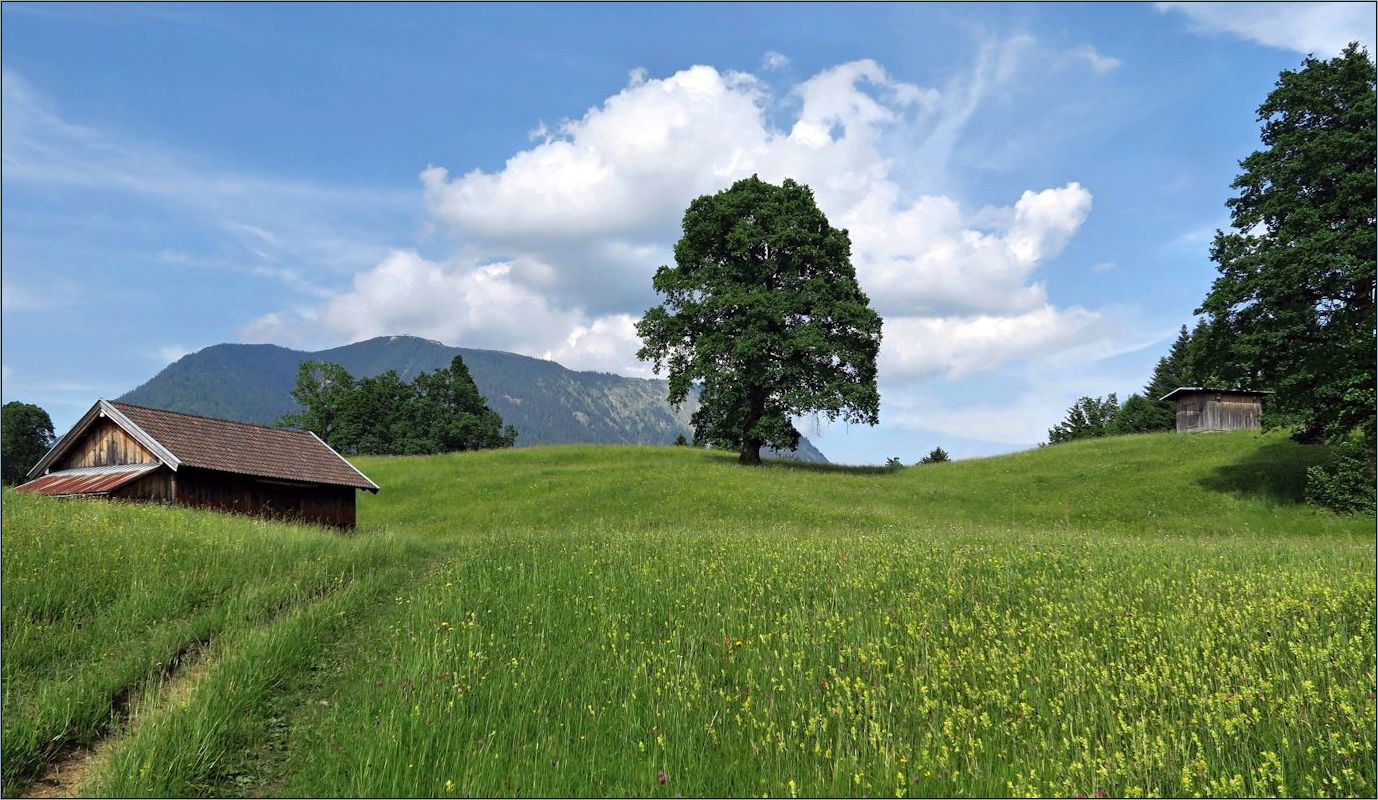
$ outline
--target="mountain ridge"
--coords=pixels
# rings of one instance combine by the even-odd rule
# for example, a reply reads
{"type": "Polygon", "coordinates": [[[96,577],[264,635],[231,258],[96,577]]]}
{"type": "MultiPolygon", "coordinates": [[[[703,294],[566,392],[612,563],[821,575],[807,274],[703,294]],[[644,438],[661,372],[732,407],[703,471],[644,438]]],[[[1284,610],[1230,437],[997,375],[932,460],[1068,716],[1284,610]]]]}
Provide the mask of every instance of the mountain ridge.
{"type": "MultiPolygon", "coordinates": [[[[298,365],[307,359],[341,364],[357,377],[373,376],[394,368],[405,381],[422,372],[447,366],[456,354],[462,356],[487,403],[519,431],[518,445],[599,443],[670,444],[679,436],[692,437],[689,419],[698,404],[694,396],[676,410],[666,402],[667,384],[664,380],[627,377],[605,372],[571,370],[556,362],[503,351],[456,347],[410,335],[379,337],[319,351],[302,351],[271,344],[219,343],[182,357],[117,400],[172,410],[271,425],[284,414],[299,409],[292,396],[298,365]]],[[[772,455],[826,464],[827,458],[802,437],[798,451],[772,455]]]]}

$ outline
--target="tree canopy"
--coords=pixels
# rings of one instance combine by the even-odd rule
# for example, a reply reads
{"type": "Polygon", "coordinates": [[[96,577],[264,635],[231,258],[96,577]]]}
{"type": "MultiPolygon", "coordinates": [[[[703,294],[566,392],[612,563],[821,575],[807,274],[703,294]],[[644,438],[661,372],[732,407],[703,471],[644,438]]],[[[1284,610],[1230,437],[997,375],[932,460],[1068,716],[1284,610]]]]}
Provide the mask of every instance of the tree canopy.
{"type": "Polygon", "coordinates": [[[1206,315],[1214,344],[1213,366],[1228,380],[1277,391],[1270,404],[1300,427],[1304,439],[1337,438],[1361,428],[1372,442],[1375,402],[1375,151],[1375,70],[1369,54],[1353,43],[1331,61],[1307,57],[1301,69],[1285,71],[1258,111],[1264,147],[1241,161],[1242,171],[1231,186],[1239,192],[1226,202],[1232,214],[1231,229],[1217,233],[1210,253],[1220,272],[1198,312],[1206,315]]]}
{"type": "Polygon", "coordinates": [[[921,459],[919,463],[924,464],[945,463],[951,460],[949,455],[944,449],[939,446],[934,448],[930,453],[921,459]]]}
{"type": "Polygon", "coordinates": [[[1049,443],[1054,444],[1086,438],[1100,437],[1113,434],[1112,425],[1119,408],[1116,394],[1112,393],[1104,398],[1092,397],[1082,397],[1069,409],[1063,421],[1049,430],[1049,443]]]}
{"type": "Polygon", "coordinates": [[[293,395],[303,410],[283,416],[278,425],[310,429],[338,451],[354,454],[423,454],[513,446],[518,433],[487,406],[461,357],[455,356],[449,368],[421,374],[407,384],[392,369],[377,376],[355,379],[345,368],[337,364],[309,361],[301,363],[293,395]]]}
{"type": "Polygon", "coordinates": [[[22,483],[28,472],[53,445],[55,438],[53,424],[48,413],[37,405],[15,401],[11,401],[0,407],[0,473],[4,484],[11,485],[22,483]]]}
{"type": "Polygon", "coordinates": [[[670,403],[680,405],[695,384],[701,384],[700,406],[691,419],[697,442],[738,449],[742,464],[759,464],[762,446],[795,450],[801,437],[790,420],[810,413],[873,425],[878,422],[879,393],[876,384],[876,359],[881,338],[881,322],[858,283],[850,258],[851,245],[847,231],[833,228],[816,204],[811,189],[788,178],[778,187],[752,176],[720,192],[693,200],[684,214],[682,236],[674,248],[675,265],[659,267],[652,284],[664,301],[648,310],[636,327],[644,343],[637,356],[668,372],[670,403]]]}

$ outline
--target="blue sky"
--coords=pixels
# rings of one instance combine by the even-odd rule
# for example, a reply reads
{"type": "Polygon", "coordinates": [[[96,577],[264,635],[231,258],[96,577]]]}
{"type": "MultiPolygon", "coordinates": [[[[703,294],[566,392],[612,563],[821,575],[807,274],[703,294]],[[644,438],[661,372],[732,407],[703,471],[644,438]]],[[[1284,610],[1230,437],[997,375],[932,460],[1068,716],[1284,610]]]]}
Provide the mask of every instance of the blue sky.
{"type": "Polygon", "coordinates": [[[859,279],[886,321],[881,361],[882,416],[877,429],[802,421],[802,427],[835,462],[914,461],[938,444],[961,458],[1033,446],[1079,395],[1135,392],[1208,288],[1214,272],[1206,252],[1240,159],[1259,145],[1255,111],[1282,69],[1298,67],[1307,51],[1328,57],[1353,38],[1373,48],[1373,5],[936,5],[488,6],[62,5],[3,5],[3,398],[43,404],[63,429],[96,399],[128,391],[183,354],[221,341],[268,342],[309,349],[400,333],[551,358],[570,367],[644,376],[631,323],[653,302],[649,275],[668,258],[685,205],[750,174],[808,182],[833,223],[851,231],[859,279]]]}

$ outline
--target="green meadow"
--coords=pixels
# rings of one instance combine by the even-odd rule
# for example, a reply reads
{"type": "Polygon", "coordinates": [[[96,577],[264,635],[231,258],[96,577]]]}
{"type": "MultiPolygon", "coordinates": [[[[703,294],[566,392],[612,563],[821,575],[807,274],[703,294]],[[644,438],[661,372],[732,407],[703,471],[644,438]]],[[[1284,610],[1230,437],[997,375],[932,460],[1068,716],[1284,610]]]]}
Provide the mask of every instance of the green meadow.
{"type": "Polygon", "coordinates": [[[1161,434],[1083,441],[1001,457],[891,470],[784,464],[742,469],[730,454],[671,447],[559,447],[355,460],[384,490],[360,497],[359,529],[350,535],[203,512],[3,494],[3,790],[92,795],[657,796],[1372,796],[1375,792],[1375,524],[1372,516],[1337,516],[1299,502],[1305,468],[1323,456],[1276,433],[1190,435],[1161,434]]]}

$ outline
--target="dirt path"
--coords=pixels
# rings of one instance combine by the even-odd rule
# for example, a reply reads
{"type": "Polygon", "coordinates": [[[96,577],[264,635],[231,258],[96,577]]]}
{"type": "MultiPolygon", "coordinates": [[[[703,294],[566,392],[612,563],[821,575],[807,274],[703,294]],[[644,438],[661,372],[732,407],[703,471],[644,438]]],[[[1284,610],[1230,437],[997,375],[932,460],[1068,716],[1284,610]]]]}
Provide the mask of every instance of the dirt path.
{"type": "Polygon", "coordinates": [[[70,745],[61,751],[21,796],[25,798],[76,798],[109,759],[115,748],[134,728],[169,708],[187,702],[200,680],[213,664],[204,647],[198,642],[178,652],[164,669],[161,679],[147,692],[132,689],[115,698],[112,703],[112,716],[106,731],[94,742],[82,745],[70,745]]]}

